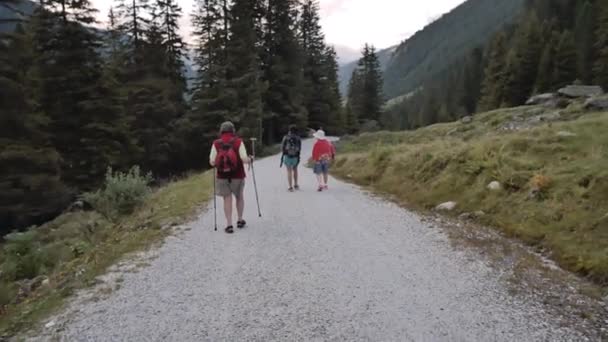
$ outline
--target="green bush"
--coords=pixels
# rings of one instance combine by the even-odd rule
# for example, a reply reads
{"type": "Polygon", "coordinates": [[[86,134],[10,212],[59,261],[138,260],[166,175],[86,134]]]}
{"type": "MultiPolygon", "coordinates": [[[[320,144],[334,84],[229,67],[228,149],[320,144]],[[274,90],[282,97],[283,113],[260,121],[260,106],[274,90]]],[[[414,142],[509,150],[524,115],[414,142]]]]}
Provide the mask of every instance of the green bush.
{"type": "Polygon", "coordinates": [[[138,206],[142,204],[151,191],[149,185],[153,178],[150,173],[143,175],[138,166],[135,166],[126,173],[120,172],[114,172],[109,168],[105,177],[105,182],[102,188],[96,192],[85,194],[84,199],[93,206],[96,211],[111,219],[117,218],[121,216],[131,214],[138,206]]]}
{"type": "Polygon", "coordinates": [[[40,245],[36,239],[36,235],[34,231],[22,233],[16,233],[10,234],[5,237],[4,251],[5,259],[1,267],[2,274],[2,278],[10,281],[14,280],[31,279],[39,275],[43,270],[44,258],[41,252],[40,245]]]}

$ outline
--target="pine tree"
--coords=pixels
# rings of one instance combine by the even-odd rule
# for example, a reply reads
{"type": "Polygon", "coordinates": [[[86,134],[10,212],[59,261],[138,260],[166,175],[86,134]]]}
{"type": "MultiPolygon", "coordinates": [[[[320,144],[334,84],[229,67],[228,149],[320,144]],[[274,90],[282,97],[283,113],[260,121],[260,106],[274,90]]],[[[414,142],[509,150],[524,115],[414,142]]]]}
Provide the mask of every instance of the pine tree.
{"type": "Polygon", "coordinates": [[[576,47],[572,33],[569,31],[564,31],[561,35],[559,42],[556,49],[555,64],[554,66],[553,81],[555,88],[560,88],[569,84],[575,81],[577,73],[577,60],[576,47]]]}
{"type": "Polygon", "coordinates": [[[142,57],[142,51],[145,38],[145,33],[148,27],[149,19],[146,15],[149,9],[148,0],[116,0],[117,2],[116,8],[117,12],[116,14],[120,22],[118,29],[124,34],[129,37],[131,41],[129,45],[131,49],[131,67],[137,67],[142,57]]]}
{"type": "Polygon", "coordinates": [[[560,37],[559,33],[555,32],[550,32],[550,38],[545,45],[539,65],[537,78],[535,86],[535,91],[538,93],[543,93],[555,90],[554,87],[554,70],[556,50],[560,37]]]}
{"type": "Polygon", "coordinates": [[[5,235],[11,229],[20,229],[33,224],[39,224],[52,217],[63,209],[69,199],[68,190],[61,181],[60,157],[56,150],[51,146],[47,132],[49,118],[43,111],[36,109],[37,104],[33,102],[28,72],[32,61],[32,51],[30,42],[19,24],[16,31],[10,34],[0,34],[0,107],[0,165],[0,228],[0,234],[5,235]]]}
{"type": "Polygon", "coordinates": [[[338,76],[339,68],[337,60],[337,53],[333,47],[326,47],[322,58],[323,70],[323,87],[324,101],[328,109],[329,117],[326,125],[328,133],[338,135],[343,134],[346,127],[346,120],[345,113],[342,107],[342,100],[339,87],[339,78],[338,76]]]}
{"type": "Polygon", "coordinates": [[[180,87],[180,91],[184,91],[186,86],[186,81],[184,75],[184,62],[186,46],[182,38],[179,33],[179,26],[178,22],[182,14],[182,9],[177,5],[176,0],[156,0],[155,7],[155,12],[153,20],[158,23],[158,28],[160,32],[162,50],[164,51],[165,58],[164,69],[168,77],[180,87]]]}
{"type": "Polygon", "coordinates": [[[264,96],[265,110],[269,115],[264,124],[265,129],[265,142],[270,143],[277,142],[291,124],[295,124],[299,127],[306,127],[308,123],[308,114],[303,104],[302,88],[303,82],[301,50],[296,35],[295,28],[292,24],[295,20],[296,6],[297,2],[293,0],[269,0],[266,15],[266,27],[264,33],[264,53],[262,57],[264,73],[264,80],[269,84],[264,96]]]}
{"type": "Polygon", "coordinates": [[[482,83],[481,98],[480,97],[479,108],[482,110],[489,110],[497,108],[500,106],[504,99],[505,65],[505,56],[507,52],[507,40],[506,36],[502,31],[495,36],[490,45],[486,56],[487,64],[484,73],[484,79],[482,83]]]}
{"type": "Polygon", "coordinates": [[[36,93],[38,102],[45,110],[51,119],[52,142],[62,157],[62,176],[66,183],[79,189],[91,188],[102,178],[108,165],[123,165],[125,154],[121,152],[128,142],[125,126],[121,124],[120,111],[114,91],[104,83],[101,59],[98,53],[101,44],[98,36],[85,26],[93,22],[93,11],[88,0],[75,1],[51,0],[48,7],[43,7],[40,11],[40,20],[34,21],[38,27],[34,27],[35,75],[40,79],[36,93]]]}
{"type": "Polygon", "coordinates": [[[306,0],[301,7],[298,25],[299,41],[303,56],[303,74],[304,80],[303,84],[304,102],[309,115],[308,118],[310,126],[316,129],[328,126],[330,114],[328,105],[324,100],[325,92],[329,91],[325,86],[325,82],[328,77],[324,72],[323,66],[325,49],[324,36],[321,29],[320,23],[318,3],[313,0],[306,0]]]}
{"type": "Polygon", "coordinates": [[[599,11],[596,34],[597,39],[595,47],[597,52],[597,56],[594,65],[593,70],[595,75],[594,79],[597,84],[601,85],[604,89],[608,89],[608,0],[598,0],[597,7],[599,11]]]}
{"type": "Polygon", "coordinates": [[[358,67],[362,74],[362,106],[361,110],[358,114],[359,119],[363,121],[374,121],[378,122],[381,114],[383,103],[384,103],[382,91],[383,84],[382,73],[375,47],[366,44],[363,50],[363,57],[360,59],[358,67]]]}
{"type": "Polygon", "coordinates": [[[346,121],[346,126],[348,133],[354,133],[358,131],[360,121],[364,108],[364,75],[364,71],[359,65],[353,72],[350,79],[347,92],[346,121]]]}
{"type": "Polygon", "coordinates": [[[506,67],[505,90],[502,102],[504,106],[516,106],[524,104],[531,94],[533,90],[538,71],[538,67],[542,54],[540,23],[534,11],[527,18],[525,22],[515,34],[513,46],[507,56],[506,67]]]}
{"type": "Polygon", "coordinates": [[[257,48],[257,37],[255,27],[255,10],[254,3],[249,0],[236,0],[231,10],[229,36],[227,48],[227,76],[229,92],[234,97],[231,118],[240,128],[241,135],[247,137],[255,137],[261,140],[263,134],[261,126],[264,118],[263,113],[263,103],[262,96],[265,86],[261,80],[260,61],[257,48]]]}
{"type": "Polygon", "coordinates": [[[585,84],[590,84],[592,80],[594,49],[596,22],[595,7],[590,1],[586,1],[578,8],[575,27],[575,39],[577,47],[577,64],[579,77],[585,84]]]}

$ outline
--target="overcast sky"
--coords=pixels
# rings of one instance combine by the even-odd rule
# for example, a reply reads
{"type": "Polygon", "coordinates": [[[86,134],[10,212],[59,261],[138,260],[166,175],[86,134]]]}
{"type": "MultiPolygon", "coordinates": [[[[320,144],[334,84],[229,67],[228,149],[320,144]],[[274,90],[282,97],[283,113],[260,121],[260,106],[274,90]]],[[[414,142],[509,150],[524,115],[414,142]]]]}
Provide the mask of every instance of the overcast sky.
{"type": "MultiPolygon", "coordinates": [[[[321,7],[322,23],[328,42],[358,50],[364,43],[369,42],[381,49],[398,43],[422,28],[432,20],[454,8],[465,0],[320,0],[321,7]]],[[[105,21],[107,17],[107,12],[114,0],[91,0],[100,11],[100,19],[105,21]]],[[[192,11],[194,0],[178,0],[187,15],[192,11]]],[[[189,14],[183,18],[182,23],[184,34],[189,34],[189,14]]]]}

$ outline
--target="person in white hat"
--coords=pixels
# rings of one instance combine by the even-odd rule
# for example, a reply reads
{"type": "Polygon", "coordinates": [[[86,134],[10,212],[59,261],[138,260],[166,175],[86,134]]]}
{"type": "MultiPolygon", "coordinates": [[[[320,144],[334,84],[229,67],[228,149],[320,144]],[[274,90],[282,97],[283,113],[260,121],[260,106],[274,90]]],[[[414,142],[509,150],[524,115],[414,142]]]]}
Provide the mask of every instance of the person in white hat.
{"type": "Polygon", "coordinates": [[[329,170],[330,164],[335,158],[335,148],[332,143],[328,141],[323,130],[319,130],[312,136],[315,138],[315,142],[312,153],[312,159],[314,163],[314,172],[317,177],[318,183],[318,191],[321,192],[328,189],[329,170]]]}

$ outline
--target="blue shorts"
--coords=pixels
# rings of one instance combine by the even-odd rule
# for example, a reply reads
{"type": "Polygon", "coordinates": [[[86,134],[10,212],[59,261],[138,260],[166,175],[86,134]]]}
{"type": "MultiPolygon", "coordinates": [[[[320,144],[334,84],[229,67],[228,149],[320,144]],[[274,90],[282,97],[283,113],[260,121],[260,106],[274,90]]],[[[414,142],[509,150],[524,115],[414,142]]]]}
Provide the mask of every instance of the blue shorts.
{"type": "Polygon", "coordinates": [[[287,168],[294,169],[299,165],[299,159],[298,157],[294,157],[284,156],[283,163],[287,168]]]}
{"type": "Polygon", "coordinates": [[[319,175],[320,174],[325,174],[329,173],[329,162],[327,161],[319,161],[321,162],[316,162],[313,169],[315,174],[319,175]]]}

